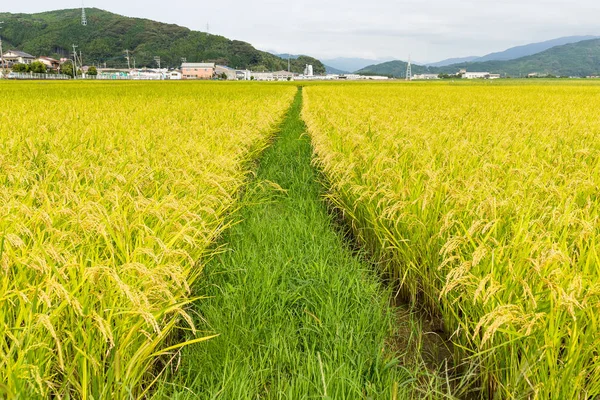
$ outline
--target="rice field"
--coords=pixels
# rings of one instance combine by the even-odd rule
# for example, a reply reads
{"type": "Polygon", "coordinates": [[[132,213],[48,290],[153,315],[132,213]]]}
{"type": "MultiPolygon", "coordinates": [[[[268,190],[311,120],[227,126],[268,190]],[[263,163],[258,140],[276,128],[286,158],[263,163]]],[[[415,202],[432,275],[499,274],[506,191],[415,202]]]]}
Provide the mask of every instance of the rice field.
{"type": "Polygon", "coordinates": [[[227,215],[236,205],[236,197],[254,160],[266,146],[297,91],[292,86],[140,83],[0,83],[0,339],[0,398],[137,398],[146,396],[179,347],[208,339],[210,335],[197,331],[185,306],[194,300],[189,289],[202,271],[202,259],[210,250],[210,245],[228,224],[227,215]],[[173,333],[180,329],[194,331],[193,339],[183,342],[173,333]]]}
{"type": "Polygon", "coordinates": [[[383,398],[592,399],[600,396],[600,91],[600,85],[587,81],[507,81],[492,82],[302,83],[302,91],[293,84],[182,82],[0,82],[0,398],[130,399],[135,398],[383,398]],[[454,366],[433,368],[408,346],[424,351],[423,337],[431,334],[413,314],[403,316],[392,293],[416,306],[424,307],[449,337],[454,366]],[[320,198],[323,190],[337,213],[328,213],[320,198]],[[339,221],[349,224],[353,239],[337,225],[339,221]],[[279,141],[263,154],[275,135],[279,141]],[[313,167],[323,175],[323,188],[313,167]]]}
{"type": "Polygon", "coordinates": [[[455,357],[465,370],[476,367],[478,395],[484,398],[585,399],[600,397],[600,197],[600,86],[592,84],[574,83],[520,85],[514,81],[507,84],[370,84],[314,85],[306,87],[303,116],[312,139],[318,164],[331,186],[328,197],[352,225],[355,235],[378,259],[382,273],[391,278],[414,303],[424,304],[441,318],[454,346],[455,357]]]}

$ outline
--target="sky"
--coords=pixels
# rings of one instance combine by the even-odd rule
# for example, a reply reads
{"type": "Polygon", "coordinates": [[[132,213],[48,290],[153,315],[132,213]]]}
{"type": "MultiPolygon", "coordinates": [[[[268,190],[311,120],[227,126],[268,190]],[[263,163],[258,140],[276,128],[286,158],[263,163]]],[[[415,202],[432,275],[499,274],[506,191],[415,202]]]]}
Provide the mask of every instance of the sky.
{"type": "MultiPolygon", "coordinates": [[[[573,3],[562,0],[432,0],[425,1],[363,0],[313,0],[291,1],[257,0],[230,0],[226,2],[179,0],[172,3],[154,0],[139,2],[116,0],[85,0],[85,7],[95,7],[127,16],[145,18],[181,25],[196,30],[205,31],[208,23],[211,33],[248,42],[260,49],[282,53],[305,54],[324,59],[339,57],[356,57],[374,59],[392,58],[405,60],[410,56],[415,62],[433,62],[452,57],[479,56],[519,45],[573,35],[600,35],[600,26],[597,21],[600,14],[600,0],[579,0],[573,3]]],[[[80,2],[59,0],[29,0],[25,2],[3,2],[0,11],[30,13],[81,6],[80,2]]]]}

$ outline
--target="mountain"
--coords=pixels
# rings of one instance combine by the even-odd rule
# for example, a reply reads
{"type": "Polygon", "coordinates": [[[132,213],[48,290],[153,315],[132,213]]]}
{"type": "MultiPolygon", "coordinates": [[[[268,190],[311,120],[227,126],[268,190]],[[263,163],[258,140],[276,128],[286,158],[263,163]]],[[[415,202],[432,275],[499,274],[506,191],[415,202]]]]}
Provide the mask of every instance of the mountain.
{"type": "MultiPolygon", "coordinates": [[[[127,48],[138,66],[157,66],[153,57],[160,57],[162,67],[175,67],[180,65],[183,57],[189,62],[215,62],[235,68],[245,68],[259,70],[287,70],[287,61],[270,53],[257,50],[251,45],[242,41],[228,39],[222,36],[195,31],[173,24],[167,24],[144,19],[126,17],[95,8],[90,8],[85,10],[87,15],[87,27],[80,24],[81,9],[60,10],[33,14],[22,14],[0,13],[0,21],[4,21],[2,33],[4,49],[18,49],[37,56],[42,55],[57,57],[68,57],[74,43],[79,46],[77,50],[83,53],[84,64],[105,64],[110,67],[127,67],[127,62],[123,54],[127,48]]],[[[290,62],[292,71],[300,73],[304,70],[305,64],[313,64],[315,74],[325,73],[325,67],[320,61],[308,56],[300,56],[290,62]]]]}
{"type": "Polygon", "coordinates": [[[426,64],[427,66],[440,67],[466,62],[471,62],[476,60],[481,57],[473,56],[468,57],[452,58],[433,63],[428,63],[426,64]]]}
{"type": "Polygon", "coordinates": [[[452,58],[434,63],[428,63],[427,66],[442,67],[457,64],[471,62],[498,61],[511,60],[539,53],[556,46],[580,42],[582,41],[596,39],[600,38],[599,36],[589,36],[575,36],[563,37],[542,42],[513,47],[503,51],[491,53],[481,57],[474,56],[458,58],[452,58]]]}
{"type": "MultiPolygon", "coordinates": [[[[362,75],[379,75],[404,78],[406,76],[407,62],[398,60],[394,60],[379,64],[368,66],[355,72],[362,75]]],[[[411,63],[411,68],[412,74],[433,73],[437,73],[438,68],[420,65],[411,63]]]]}
{"type": "MultiPolygon", "coordinates": [[[[557,76],[579,76],[600,75],[600,39],[594,39],[554,47],[543,52],[513,60],[461,63],[443,67],[428,67],[413,65],[412,69],[413,73],[444,73],[453,74],[464,68],[470,71],[482,71],[507,75],[515,77],[524,76],[530,73],[549,74],[557,76]]],[[[394,61],[367,67],[357,72],[366,75],[387,75],[401,77],[405,76],[406,63],[399,61],[394,61]]]]}
{"type": "Polygon", "coordinates": [[[348,72],[334,68],[326,64],[325,63],[326,73],[329,74],[348,74],[348,72]]]}
{"type": "Polygon", "coordinates": [[[510,48],[504,51],[500,52],[491,53],[477,59],[476,62],[511,60],[539,53],[554,47],[583,41],[587,40],[598,39],[598,36],[568,36],[542,42],[529,44],[510,48]]]}
{"type": "Polygon", "coordinates": [[[331,67],[342,71],[346,71],[353,72],[361,69],[371,65],[393,60],[393,58],[372,59],[356,58],[335,58],[333,59],[322,60],[323,63],[331,67]]]}

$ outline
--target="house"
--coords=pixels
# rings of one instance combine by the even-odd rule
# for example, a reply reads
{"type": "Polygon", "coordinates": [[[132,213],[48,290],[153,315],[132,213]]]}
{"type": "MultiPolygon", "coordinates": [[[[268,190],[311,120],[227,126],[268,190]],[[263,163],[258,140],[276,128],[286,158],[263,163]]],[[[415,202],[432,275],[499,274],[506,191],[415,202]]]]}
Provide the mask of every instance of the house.
{"type": "Polygon", "coordinates": [[[251,79],[258,81],[272,81],[274,80],[274,76],[272,72],[251,72],[251,79]]]}
{"type": "Polygon", "coordinates": [[[286,71],[282,70],[282,71],[273,72],[273,79],[276,81],[284,81],[293,80],[295,75],[291,72],[286,71]]]}
{"type": "Polygon", "coordinates": [[[182,79],[188,79],[192,80],[199,79],[212,79],[215,73],[215,63],[183,63],[181,67],[182,79]]]}
{"type": "Polygon", "coordinates": [[[35,61],[35,57],[27,53],[21,51],[15,50],[10,50],[3,54],[3,58],[5,63],[6,63],[10,66],[16,64],[30,64],[35,61]]]}
{"type": "Polygon", "coordinates": [[[57,71],[60,67],[60,61],[49,57],[44,56],[40,56],[39,58],[34,61],[36,61],[40,62],[46,66],[47,70],[52,70],[57,71]]]}

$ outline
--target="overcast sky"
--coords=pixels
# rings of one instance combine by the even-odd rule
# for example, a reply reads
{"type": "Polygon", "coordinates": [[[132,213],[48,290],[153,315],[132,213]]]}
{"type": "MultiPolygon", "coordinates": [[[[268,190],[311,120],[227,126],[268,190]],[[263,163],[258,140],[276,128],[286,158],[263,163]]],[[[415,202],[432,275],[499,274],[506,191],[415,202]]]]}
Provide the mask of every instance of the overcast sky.
{"type": "MultiPolygon", "coordinates": [[[[514,46],[566,36],[591,34],[600,36],[600,0],[579,0],[573,3],[562,0],[449,0],[407,1],[381,0],[369,1],[347,0],[304,0],[300,1],[248,0],[211,1],[181,0],[169,2],[153,0],[141,2],[114,0],[86,0],[85,7],[96,7],[127,16],[140,17],[182,25],[192,29],[205,31],[208,22],[211,33],[249,42],[259,49],[298,54],[306,54],[325,59],[337,57],[392,58],[406,59],[410,53],[413,60],[425,62],[436,61],[451,57],[482,55],[514,46]]],[[[59,0],[50,1],[29,0],[25,2],[3,2],[0,11],[31,13],[56,9],[81,7],[79,2],[59,0]]]]}

